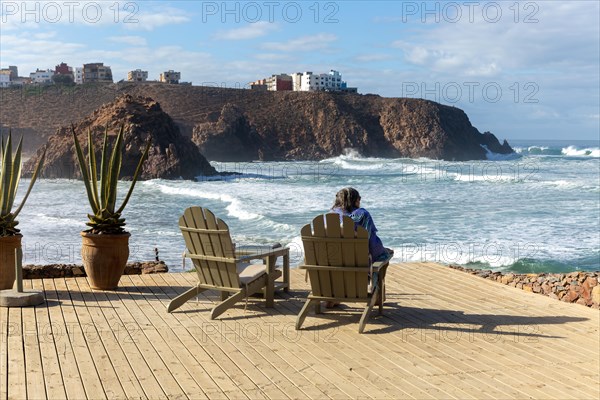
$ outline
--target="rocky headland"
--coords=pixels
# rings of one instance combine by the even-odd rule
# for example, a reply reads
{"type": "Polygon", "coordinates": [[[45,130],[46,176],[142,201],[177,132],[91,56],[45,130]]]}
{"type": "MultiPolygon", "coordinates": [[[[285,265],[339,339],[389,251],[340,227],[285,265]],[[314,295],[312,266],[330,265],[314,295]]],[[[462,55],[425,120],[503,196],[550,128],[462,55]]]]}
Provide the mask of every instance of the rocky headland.
{"type": "Polygon", "coordinates": [[[24,134],[26,149],[31,151],[46,143],[52,148],[58,146],[68,159],[73,153],[65,148],[69,126],[74,122],[79,133],[83,135],[89,126],[99,130],[108,122],[112,130],[125,123],[136,127],[126,149],[131,149],[130,158],[136,160],[138,144],[151,133],[156,144],[149,163],[154,166],[144,172],[144,178],[157,177],[167,178],[192,176],[200,170],[211,173],[192,148],[197,148],[208,160],[223,161],[280,160],[318,160],[340,155],[347,149],[354,149],[363,156],[390,157],[422,157],[457,161],[486,159],[486,148],[495,153],[508,154],[513,151],[507,142],[500,143],[490,132],[480,133],[471,123],[463,110],[422,99],[385,98],[381,96],[317,92],[263,92],[251,90],[179,85],[119,83],[115,84],[65,88],[57,87],[42,88],[32,94],[26,90],[0,89],[1,112],[0,123],[3,132],[10,128],[17,134],[24,134]],[[145,99],[137,105],[129,104],[131,99],[145,99]],[[180,160],[169,158],[175,153],[180,160]]]}

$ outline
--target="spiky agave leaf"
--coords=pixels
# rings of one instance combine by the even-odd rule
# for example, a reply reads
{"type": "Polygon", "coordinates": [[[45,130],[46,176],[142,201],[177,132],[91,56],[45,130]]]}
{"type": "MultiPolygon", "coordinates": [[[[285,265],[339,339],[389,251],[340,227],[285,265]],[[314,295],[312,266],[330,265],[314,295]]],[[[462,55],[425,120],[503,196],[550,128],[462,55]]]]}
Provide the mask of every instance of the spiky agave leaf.
{"type": "Polygon", "coordinates": [[[13,213],[15,218],[19,214],[25,203],[32,189],[34,184],[38,177],[45,161],[46,149],[44,147],[42,155],[35,169],[31,179],[26,193],[19,206],[15,212],[13,213]]]}
{"type": "Polygon", "coordinates": [[[89,169],[91,188],[91,193],[93,197],[93,201],[97,204],[101,204],[99,198],[98,192],[97,175],[96,160],[92,137],[91,129],[88,127],[88,149],[89,169]]]}
{"type": "Polygon", "coordinates": [[[106,185],[104,183],[108,174],[108,141],[108,124],[107,122],[105,129],[103,143],[101,160],[100,191],[101,189],[100,198],[101,204],[106,204],[108,193],[106,185]]]}
{"type": "Polygon", "coordinates": [[[11,135],[10,133],[4,148],[2,162],[0,169],[0,186],[0,204],[1,208],[0,211],[0,215],[7,215],[10,211],[8,208],[12,175],[13,164],[12,161],[12,142],[11,135]]]}
{"type": "Polygon", "coordinates": [[[95,200],[94,194],[93,194],[89,176],[88,171],[83,153],[76,134],[74,125],[71,125],[72,134],[74,139],[76,153],[80,169],[84,182],[90,205],[94,213],[97,213],[101,207],[95,200]]]}
{"type": "Polygon", "coordinates": [[[16,218],[22,209],[31,191],[45,160],[46,149],[44,148],[42,155],[37,165],[26,192],[17,209],[13,213],[11,211],[15,201],[21,176],[22,162],[22,136],[19,142],[13,158],[12,149],[12,136],[9,130],[9,136],[5,144],[3,136],[1,142],[1,148],[2,162],[0,168],[0,237],[9,236],[18,234],[20,230],[15,227],[18,223],[16,218]]]}
{"type": "Polygon", "coordinates": [[[22,140],[22,136],[18,144],[14,157],[12,161],[12,168],[10,180],[9,195],[8,200],[7,207],[8,213],[12,209],[16,196],[21,175],[21,170],[22,166],[21,162],[22,140]]]}
{"type": "Polygon", "coordinates": [[[90,182],[90,177],[96,175],[98,170],[92,142],[91,134],[88,133],[89,171],[85,168],[85,161],[73,127],[72,127],[76,150],[82,174],[86,183],[86,189],[91,205],[96,204],[97,208],[92,207],[93,214],[88,214],[88,220],[86,224],[91,228],[86,231],[97,234],[112,234],[125,232],[125,219],[121,218],[121,214],[131,195],[142,168],[143,163],[148,154],[151,141],[149,140],[138,163],[132,184],[121,206],[115,211],[117,195],[118,180],[122,164],[124,133],[125,126],[121,126],[109,159],[108,154],[108,124],[105,129],[100,170],[99,194],[98,190],[98,183],[90,182]]]}
{"type": "Polygon", "coordinates": [[[128,202],[142,169],[143,163],[147,158],[149,150],[151,143],[151,138],[149,137],[146,145],[135,171],[130,188],[121,206],[116,212],[120,214],[123,210],[128,202]]]}
{"type": "Polygon", "coordinates": [[[113,149],[110,161],[108,178],[106,183],[108,186],[108,198],[105,206],[109,211],[114,213],[115,211],[117,192],[117,188],[120,171],[122,163],[122,147],[124,130],[124,126],[122,125],[116,139],[113,149]]]}

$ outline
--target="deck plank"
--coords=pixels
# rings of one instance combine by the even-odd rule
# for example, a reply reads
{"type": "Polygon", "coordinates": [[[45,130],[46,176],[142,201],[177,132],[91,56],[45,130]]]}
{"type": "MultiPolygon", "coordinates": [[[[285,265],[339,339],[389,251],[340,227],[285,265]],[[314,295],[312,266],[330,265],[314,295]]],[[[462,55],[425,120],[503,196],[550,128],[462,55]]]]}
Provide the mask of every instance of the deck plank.
{"type": "Polygon", "coordinates": [[[350,303],[316,316],[311,310],[301,331],[294,331],[295,320],[309,289],[302,271],[292,270],[292,291],[275,295],[275,308],[266,308],[263,299],[249,298],[247,308],[242,301],[215,320],[210,320],[210,310],[219,296],[207,291],[169,315],[165,310],[170,300],[196,283],[195,274],[185,273],[123,277],[117,291],[92,291],[86,278],[49,279],[25,281],[25,287],[43,290],[48,301],[44,305],[23,309],[0,308],[0,398],[208,398],[212,399],[347,398],[472,398],[537,398],[560,399],[598,398],[600,394],[600,345],[598,341],[600,318],[598,310],[552,300],[432,263],[405,263],[389,267],[387,278],[387,298],[383,316],[372,315],[362,336],[357,331],[362,307],[350,303]]]}
{"type": "Polygon", "coordinates": [[[7,371],[8,375],[7,384],[9,398],[27,398],[26,369],[23,344],[24,334],[22,320],[22,310],[19,308],[10,308],[8,314],[8,352],[7,371]]]}
{"type": "MultiPolygon", "coordinates": [[[[470,330],[468,334],[472,353],[481,359],[488,358],[487,365],[496,365],[514,376],[513,382],[521,380],[528,391],[531,391],[531,382],[540,381],[552,381],[556,385],[551,391],[557,395],[562,393],[565,398],[577,397],[577,392],[588,393],[597,393],[598,387],[593,380],[579,378],[588,376],[594,379],[598,376],[598,368],[592,368],[584,372],[578,364],[583,360],[576,356],[577,343],[587,342],[585,353],[590,347],[598,349],[598,344],[588,342],[590,337],[597,337],[599,329],[592,324],[583,324],[589,327],[583,330],[567,328],[563,325],[572,325],[568,320],[576,321],[579,317],[569,315],[572,309],[576,315],[582,311],[588,311],[584,314],[594,317],[594,311],[574,304],[567,304],[553,301],[547,298],[473,277],[467,281],[476,286],[480,281],[491,286],[491,290],[508,291],[509,298],[500,306],[495,298],[486,298],[484,288],[475,286],[470,288],[462,278],[467,274],[458,271],[448,270],[456,275],[457,281],[450,284],[464,286],[464,290],[471,295],[457,297],[448,294],[448,290],[432,288],[428,290],[437,292],[420,302],[422,308],[414,307],[410,310],[421,310],[430,309],[437,304],[441,306],[450,302],[460,309],[452,317],[453,321],[463,322],[470,330]],[[528,304],[541,300],[544,304],[561,305],[566,312],[561,318],[556,312],[548,313],[543,305],[534,306],[528,304]],[[541,367],[548,365],[562,369],[567,368],[579,374],[558,374],[549,367],[547,372],[543,372],[541,367]],[[563,321],[567,322],[552,325],[552,334],[545,333],[543,329],[544,324],[563,321]],[[545,337],[552,342],[553,351],[549,354],[545,337]],[[524,297],[527,301],[515,302],[513,296],[524,297]],[[555,335],[565,335],[572,340],[566,341],[555,335]],[[513,365],[518,368],[504,368],[513,365]],[[498,322],[500,327],[493,327],[498,322]],[[480,347],[477,343],[485,344],[480,347]]],[[[418,290],[419,285],[408,283],[404,284],[412,290],[418,290]]],[[[403,267],[422,268],[421,264],[413,265],[408,264],[403,267]]],[[[429,268],[441,268],[436,265],[428,264],[429,268]]],[[[593,320],[599,321],[596,314],[593,320]]],[[[436,318],[442,322],[439,314],[436,318]]]]}
{"type": "Polygon", "coordinates": [[[99,333],[103,330],[104,325],[93,320],[89,309],[97,306],[85,302],[80,287],[75,279],[68,279],[65,281],[66,287],[70,294],[78,324],[82,327],[81,333],[85,341],[98,376],[102,386],[102,390],[108,399],[125,398],[125,393],[112,364],[110,358],[108,351],[112,353],[112,349],[106,349],[99,333]]]}
{"type": "MultiPolygon", "coordinates": [[[[240,304],[228,310],[228,315],[218,321],[208,321],[210,325],[215,326],[217,330],[223,337],[223,333],[234,332],[236,328],[226,323],[230,320],[235,321],[241,318],[248,318],[249,324],[262,326],[266,335],[273,339],[271,347],[274,351],[281,347],[290,347],[305,359],[309,360],[311,368],[316,371],[315,382],[324,380],[331,386],[324,392],[328,397],[339,398],[357,397],[366,398],[370,397],[368,391],[351,380],[344,379],[343,375],[348,371],[341,371],[340,365],[330,362],[330,357],[325,357],[315,349],[315,344],[318,344],[318,334],[298,332],[294,330],[293,320],[295,316],[288,315],[288,320],[279,321],[274,325],[257,320],[253,323],[253,318],[263,318],[265,314],[261,310],[262,299],[255,300],[251,299],[251,303],[245,311],[244,305],[240,304]],[[273,330],[277,325],[281,326],[281,337],[278,341],[273,330]]],[[[194,283],[193,275],[180,275],[186,278],[189,286],[194,283]]],[[[243,336],[244,325],[236,330],[238,331],[237,336],[243,336]]],[[[202,297],[208,300],[208,296],[203,292],[202,297]]]]}
{"type": "Polygon", "coordinates": [[[155,346],[154,339],[159,335],[138,306],[139,297],[133,296],[126,285],[120,283],[120,288],[114,292],[108,292],[109,302],[115,308],[121,321],[124,333],[129,334],[155,378],[160,386],[159,393],[163,392],[167,398],[189,398],[189,393],[186,393],[186,388],[193,384],[191,377],[176,361],[171,351],[155,346]]]}
{"type": "MultiPolygon", "coordinates": [[[[273,371],[271,376],[264,375],[265,367],[254,357],[249,357],[242,353],[242,349],[231,344],[223,346],[220,342],[222,350],[225,350],[233,362],[238,361],[236,365],[245,372],[248,372],[244,368],[252,368],[255,372],[247,375],[253,377],[253,382],[260,388],[264,395],[270,398],[286,398],[289,396],[278,388],[285,387],[278,378],[279,372],[273,370],[273,366],[267,369],[273,371]],[[245,356],[242,360],[247,360],[243,362],[239,362],[238,357],[234,354],[239,354],[245,356]],[[248,367],[248,363],[252,364],[248,367]],[[231,357],[232,353],[235,356],[231,357]]],[[[165,314],[166,307],[170,298],[164,291],[164,281],[155,279],[152,277],[148,277],[153,280],[154,286],[149,287],[157,300],[162,300],[162,302],[152,302],[157,315],[161,316],[165,314]]],[[[254,346],[244,346],[246,350],[251,352],[256,351],[254,346]]],[[[203,339],[203,343],[208,342],[207,334],[205,329],[203,329],[204,334],[203,339]]],[[[175,318],[179,317],[181,313],[173,313],[168,316],[175,318]]],[[[198,328],[200,329],[208,327],[205,320],[198,328]]],[[[133,281],[136,281],[136,277],[131,277],[133,281]]],[[[292,388],[292,393],[298,389],[292,388]]],[[[240,336],[235,338],[242,339],[240,336]]],[[[287,385],[290,385],[288,381],[287,385]]]]}
{"type": "Polygon", "coordinates": [[[8,308],[0,307],[0,400],[4,400],[7,399],[8,393],[8,337],[9,333],[8,314],[9,310],[8,308]]]}
{"type": "MultiPolygon", "coordinates": [[[[280,357],[278,362],[271,362],[279,367],[276,368],[288,370],[293,380],[293,385],[298,387],[304,393],[304,397],[322,398],[331,397],[326,391],[331,391],[331,386],[324,392],[313,386],[309,380],[299,372],[302,368],[300,359],[295,360],[300,367],[295,369],[292,364],[286,362],[285,355],[282,357],[281,353],[285,346],[278,347],[271,328],[275,328],[275,325],[263,325],[262,328],[268,328],[265,330],[255,331],[256,326],[254,322],[249,328],[226,328],[223,322],[206,320],[209,311],[198,308],[195,302],[190,305],[186,305],[189,310],[197,315],[189,320],[193,330],[194,324],[201,323],[204,327],[204,334],[216,337],[220,340],[227,339],[228,335],[234,334],[233,339],[235,340],[242,339],[247,332],[261,332],[256,334],[265,346],[264,352],[272,352],[280,357]],[[204,314],[204,317],[200,318],[196,317],[204,314]]],[[[162,276],[166,283],[170,283],[174,287],[182,283],[183,287],[191,284],[191,282],[181,278],[185,277],[172,274],[166,276],[162,276]]],[[[256,340],[251,340],[251,344],[254,348],[258,344],[256,340]]],[[[336,393],[343,398],[343,392],[336,393]]],[[[185,291],[182,288],[180,292],[185,291]]],[[[175,296],[180,293],[174,293],[175,296]]]]}
{"type": "Polygon", "coordinates": [[[49,327],[56,351],[57,355],[57,360],[44,360],[44,365],[56,362],[59,364],[66,394],[66,397],[74,399],[83,399],[87,398],[85,389],[80,374],[78,367],[77,360],[79,356],[74,350],[72,346],[73,341],[69,338],[68,325],[64,318],[62,308],[62,302],[59,297],[55,284],[55,280],[51,279],[43,280],[44,292],[48,303],[49,323],[49,327]]]}
{"type": "MultiPolygon", "coordinates": [[[[66,396],[62,374],[58,360],[58,355],[53,335],[52,324],[48,308],[57,306],[57,304],[47,300],[42,304],[35,307],[35,313],[37,328],[38,340],[40,351],[41,362],[43,371],[43,381],[45,392],[45,397],[52,399],[61,398],[65,398],[66,396]]],[[[44,288],[42,280],[31,280],[32,289],[43,292],[44,288]]]]}
{"type": "MultiPolygon", "coordinates": [[[[255,347],[260,347],[263,357],[268,358],[273,367],[280,370],[283,375],[291,382],[293,383],[294,387],[301,391],[302,395],[292,390],[292,394],[295,393],[299,395],[294,398],[310,397],[311,398],[324,398],[328,397],[324,392],[320,390],[312,384],[310,378],[307,378],[302,372],[302,359],[297,357],[288,351],[284,346],[273,348],[275,338],[272,332],[278,322],[271,322],[267,321],[273,329],[269,329],[265,335],[263,331],[253,330],[254,337],[250,337],[251,344],[255,347]]],[[[160,274],[152,277],[155,281],[160,280],[163,284],[163,292],[174,297],[184,291],[183,287],[179,291],[172,289],[178,285],[175,274],[160,274]]],[[[210,329],[215,328],[213,324],[210,329]]]]}
{"type": "MultiPolygon", "coordinates": [[[[166,321],[168,315],[164,306],[156,301],[151,301],[151,295],[159,289],[153,289],[145,282],[141,282],[144,286],[144,290],[132,282],[127,282],[132,284],[137,293],[143,294],[146,300],[147,307],[142,307],[150,323],[157,329],[166,345],[168,345],[173,354],[186,369],[193,378],[205,397],[223,399],[229,396],[225,394],[230,388],[235,386],[231,381],[227,381],[219,386],[218,381],[222,380],[223,372],[219,367],[215,368],[211,357],[206,353],[202,347],[195,343],[189,332],[174,324],[170,324],[166,321]],[[157,320],[162,320],[160,325],[157,320]],[[145,289],[150,289],[150,293],[145,289]]],[[[197,394],[193,397],[200,397],[202,394],[197,394]]],[[[129,277],[124,279],[132,281],[129,277]]]]}
{"type": "MultiPolygon", "coordinates": [[[[44,381],[44,371],[42,363],[41,349],[39,339],[43,334],[38,329],[38,325],[36,319],[36,307],[24,307],[22,310],[22,318],[24,339],[23,341],[26,371],[27,387],[27,397],[38,399],[46,398],[46,391],[44,381]]],[[[32,290],[32,281],[27,281],[22,283],[25,290],[32,290]]]]}
{"type": "Polygon", "coordinates": [[[70,343],[79,373],[78,374],[84,387],[87,398],[107,398],[102,382],[99,370],[104,366],[95,364],[92,353],[96,344],[91,341],[88,344],[87,335],[91,333],[93,335],[94,326],[89,326],[81,325],[77,316],[76,307],[83,307],[71,298],[75,297],[79,294],[70,292],[68,287],[67,280],[73,280],[76,278],[65,278],[63,279],[54,279],[54,284],[57,291],[58,298],[61,302],[61,308],[65,324],[66,338],[70,343]]]}
{"type": "MultiPolygon", "coordinates": [[[[260,359],[248,357],[228,340],[220,340],[219,345],[225,352],[232,362],[236,364],[240,371],[252,380],[258,390],[265,396],[269,398],[287,398],[288,396],[278,388],[277,382],[272,381],[268,376],[263,373],[264,369],[261,364],[257,364],[260,359]]],[[[159,305],[157,313],[165,313],[167,302],[169,298],[163,295],[164,303],[159,305]]],[[[234,328],[231,333],[236,339],[241,339],[234,328]]],[[[135,277],[130,277],[135,281],[140,282],[143,278],[135,277]]],[[[201,327],[210,327],[205,321],[201,327]]],[[[170,316],[176,316],[179,314],[175,313],[170,316]]],[[[207,334],[204,339],[208,338],[207,334]]]]}
{"type": "MultiPolygon", "coordinates": [[[[477,334],[477,328],[470,325],[475,321],[458,318],[458,322],[464,322],[465,331],[461,332],[444,331],[444,327],[452,326],[457,317],[449,318],[439,314],[435,321],[435,326],[440,331],[434,333],[438,342],[441,336],[446,345],[468,357],[484,363],[484,366],[496,368],[501,365],[521,365],[529,360],[518,353],[504,351],[504,340],[532,340],[528,337],[520,338],[511,333],[510,330],[504,332],[510,335],[501,336],[502,331],[497,332],[490,337],[488,334],[477,334]],[[463,343],[467,339],[469,343],[463,343]]],[[[407,318],[412,317],[416,318],[416,325],[426,325],[428,319],[431,320],[431,312],[427,311],[435,304],[430,300],[424,301],[423,308],[407,311],[395,319],[400,323],[409,324],[407,318]]],[[[531,387],[531,381],[541,381],[548,378],[540,374],[533,376],[526,376],[516,370],[512,381],[515,386],[527,386],[527,391],[535,394],[536,390],[531,387]]],[[[568,395],[569,389],[558,388],[558,392],[568,395]]],[[[542,397],[544,393],[536,393],[542,397]]],[[[468,311],[467,307],[460,310],[468,311]]]]}
{"type": "Polygon", "coordinates": [[[114,346],[110,356],[114,358],[114,365],[121,364],[125,368],[119,370],[119,376],[122,385],[130,391],[134,391],[133,398],[167,397],[154,374],[152,366],[148,364],[145,358],[144,348],[138,346],[138,337],[141,333],[140,326],[124,322],[119,311],[123,307],[120,303],[118,295],[114,292],[94,291],[90,288],[87,280],[80,279],[78,283],[83,290],[88,292],[98,304],[102,304],[101,311],[111,335],[104,335],[107,341],[115,343],[119,346],[114,346]],[[125,358],[126,362],[122,361],[121,357],[125,358]]]}

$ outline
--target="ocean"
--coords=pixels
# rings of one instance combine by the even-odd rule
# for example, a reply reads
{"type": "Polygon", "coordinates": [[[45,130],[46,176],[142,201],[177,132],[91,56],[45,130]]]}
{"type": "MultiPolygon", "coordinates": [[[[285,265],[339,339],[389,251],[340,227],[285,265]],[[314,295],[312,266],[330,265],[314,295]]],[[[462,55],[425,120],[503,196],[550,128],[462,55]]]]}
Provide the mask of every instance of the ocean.
{"type": "MultiPolygon", "coordinates": [[[[578,270],[600,270],[600,150],[598,141],[514,141],[510,142],[518,154],[506,156],[489,154],[490,161],[452,162],[424,159],[397,159],[365,158],[350,149],[342,156],[316,162],[287,162],[211,163],[220,171],[236,173],[221,180],[199,178],[199,182],[156,180],[139,182],[123,214],[131,234],[130,261],[155,260],[155,248],[172,271],[181,271],[184,246],[177,222],[184,209],[195,204],[209,208],[229,225],[234,241],[240,245],[278,243],[291,247],[291,263],[296,266],[303,260],[300,228],[330,208],[339,189],[350,185],[360,192],[363,206],[371,212],[384,245],[395,250],[394,262],[411,261],[428,261],[515,273],[564,272],[578,270]]],[[[36,184],[19,218],[23,239],[24,264],[80,263],[81,232],[85,227],[89,210],[83,182],[74,180],[52,180],[40,179],[36,184]]],[[[124,197],[130,182],[120,182],[120,198],[124,197]]],[[[21,197],[28,183],[25,179],[20,186],[21,197]]]]}

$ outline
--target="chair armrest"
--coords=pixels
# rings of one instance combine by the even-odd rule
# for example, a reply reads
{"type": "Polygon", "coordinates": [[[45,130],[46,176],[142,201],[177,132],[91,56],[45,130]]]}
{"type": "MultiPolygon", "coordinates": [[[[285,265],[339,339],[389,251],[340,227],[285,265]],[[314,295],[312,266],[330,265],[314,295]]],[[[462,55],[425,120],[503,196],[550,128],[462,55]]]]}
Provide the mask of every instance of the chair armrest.
{"type": "Polygon", "coordinates": [[[338,272],[362,272],[369,273],[369,266],[357,267],[331,266],[307,265],[300,265],[298,269],[313,270],[331,271],[338,272]]]}
{"type": "Polygon", "coordinates": [[[240,248],[236,249],[236,261],[246,261],[258,259],[264,259],[268,257],[276,257],[283,256],[289,253],[289,247],[281,247],[273,248],[270,246],[240,246],[240,248]]]}
{"type": "Polygon", "coordinates": [[[375,262],[372,264],[373,270],[373,271],[377,272],[381,269],[387,266],[388,266],[390,259],[391,261],[392,256],[390,255],[387,259],[380,261],[375,262]]]}
{"type": "Polygon", "coordinates": [[[244,255],[262,253],[267,252],[273,250],[273,247],[269,245],[241,245],[239,246],[233,246],[235,247],[235,251],[237,255],[244,255]]]}
{"type": "Polygon", "coordinates": [[[244,262],[253,260],[258,259],[262,259],[263,257],[255,254],[252,254],[248,255],[235,258],[236,262],[244,262]]]}
{"type": "Polygon", "coordinates": [[[194,259],[210,261],[221,262],[243,262],[256,259],[264,259],[270,257],[275,257],[284,256],[289,253],[289,248],[285,247],[279,247],[281,248],[271,249],[272,248],[264,249],[267,251],[251,253],[240,257],[230,258],[232,257],[223,257],[200,255],[190,254],[187,250],[183,256],[187,258],[194,259]]]}

